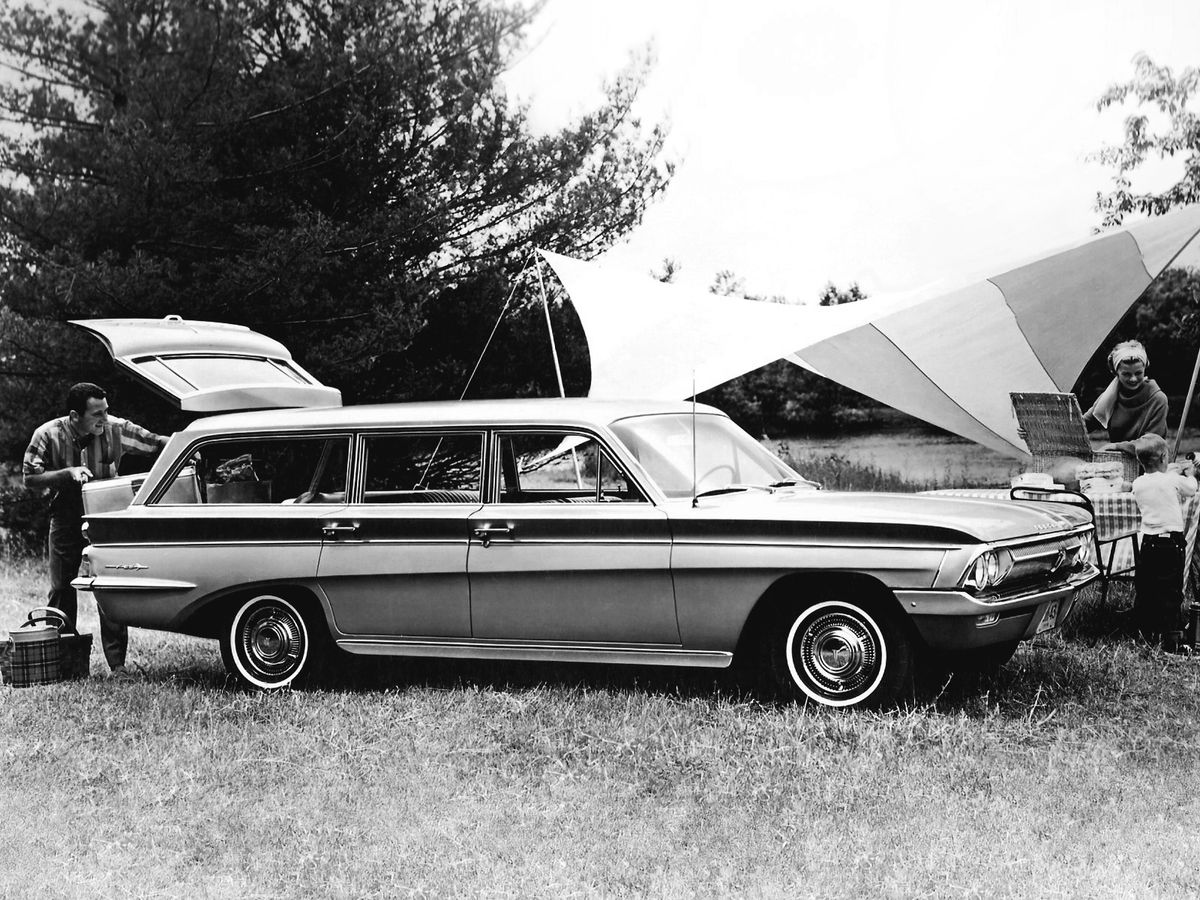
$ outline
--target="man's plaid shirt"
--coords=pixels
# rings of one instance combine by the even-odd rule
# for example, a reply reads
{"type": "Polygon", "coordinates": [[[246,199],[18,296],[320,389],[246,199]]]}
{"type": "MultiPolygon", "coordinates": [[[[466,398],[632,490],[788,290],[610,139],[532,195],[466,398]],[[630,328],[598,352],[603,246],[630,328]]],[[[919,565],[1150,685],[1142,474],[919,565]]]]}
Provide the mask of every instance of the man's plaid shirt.
{"type": "MultiPolygon", "coordinates": [[[[91,471],[94,479],[116,478],[121,457],[126,452],[142,455],[153,455],[160,449],[161,437],[130,421],[110,416],[102,434],[79,439],[72,428],[69,415],[46,422],[35,431],[25,452],[23,463],[24,475],[37,474],[83,465],[91,471]]],[[[60,487],[52,504],[52,510],[59,506],[58,499],[73,494],[78,497],[78,486],[73,484],[68,494],[60,487]]]]}

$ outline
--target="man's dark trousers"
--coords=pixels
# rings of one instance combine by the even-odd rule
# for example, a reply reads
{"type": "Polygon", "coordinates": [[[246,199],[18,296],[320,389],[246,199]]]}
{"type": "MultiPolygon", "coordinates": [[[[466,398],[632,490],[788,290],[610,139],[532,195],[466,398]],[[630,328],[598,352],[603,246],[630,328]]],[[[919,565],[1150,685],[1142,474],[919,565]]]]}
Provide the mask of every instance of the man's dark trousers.
{"type": "MultiPolygon", "coordinates": [[[[48,544],[51,588],[48,596],[49,604],[66,614],[72,627],[77,628],[77,593],[70,583],[78,574],[84,546],[80,519],[72,516],[61,517],[51,516],[48,544]]],[[[128,630],[126,626],[110,622],[97,602],[99,615],[101,642],[106,660],[110,668],[124,665],[128,643],[128,630]]]]}

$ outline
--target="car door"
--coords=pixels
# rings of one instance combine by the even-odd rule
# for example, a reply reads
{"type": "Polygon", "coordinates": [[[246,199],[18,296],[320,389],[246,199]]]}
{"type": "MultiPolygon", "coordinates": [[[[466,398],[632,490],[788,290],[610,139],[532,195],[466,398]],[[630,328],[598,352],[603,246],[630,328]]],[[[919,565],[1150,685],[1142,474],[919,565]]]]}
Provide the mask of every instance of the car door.
{"type": "Polygon", "coordinates": [[[304,432],[216,436],[199,440],[175,460],[175,467],[146,500],[123,513],[91,517],[104,551],[98,555],[90,587],[115,619],[153,626],[169,627],[178,611],[217,593],[245,585],[312,584],[322,549],[322,521],[330,511],[344,505],[350,434],[304,432]],[[162,610],[163,620],[154,621],[154,609],[162,610]]]}
{"type": "Polygon", "coordinates": [[[322,518],[324,541],[317,579],[328,597],[338,629],[345,634],[391,637],[468,637],[471,633],[471,610],[466,568],[468,518],[480,508],[484,432],[461,430],[395,431],[361,434],[357,442],[357,465],[348,505],[322,518]]]}
{"type": "Polygon", "coordinates": [[[492,439],[490,501],[472,515],[468,564],[471,592],[472,635],[477,638],[523,641],[587,642],[678,645],[679,637],[670,567],[671,543],[667,516],[647,499],[596,436],[580,431],[549,429],[500,431],[492,439]]]}

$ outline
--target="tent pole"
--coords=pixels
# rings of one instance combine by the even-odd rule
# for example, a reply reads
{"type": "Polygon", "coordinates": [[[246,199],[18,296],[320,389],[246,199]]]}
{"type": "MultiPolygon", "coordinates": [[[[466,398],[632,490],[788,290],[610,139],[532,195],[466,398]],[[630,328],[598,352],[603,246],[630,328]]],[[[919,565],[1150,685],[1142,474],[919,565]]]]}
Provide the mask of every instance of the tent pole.
{"type": "Polygon", "coordinates": [[[1197,356],[1183,408],[1179,425],[1172,449],[1171,456],[1172,462],[1176,459],[1193,398],[1197,380],[1200,375],[1200,349],[1198,349],[1197,356]]]}
{"type": "Polygon", "coordinates": [[[565,392],[560,363],[550,316],[547,293],[544,281],[540,257],[535,257],[535,263],[542,295],[543,306],[557,381],[560,397],[565,397],[565,392]]]}
{"type": "Polygon", "coordinates": [[[1174,461],[1176,456],[1180,455],[1180,443],[1183,438],[1183,426],[1187,424],[1188,418],[1188,411],[1192,406],[1192,397],[1195,393],[1196,387],[1196,376],[1200,376],[1200,350],[1196,350],[1196,363],[1192,370],[1192,384],[1188,384],[1188,399],[1183,401],[1183,413],[1180,417],[1180,429],[1175,434],[1175,445],[1171,449],[1171,460],[1174,461]]]}
{"type": "MultiPolygon", "coordinates": [[[[528,261],[514,280],[508,296],[498,316],[491,332],[459,396],[459,401],[463,401],[497,332],[504,316],[508,311],[520,278],[528,267],[528,261]]],[[[434,461],[441,449],[444,439],[440,437],[426,465],[418,484],[424,485],[434,461]]]]}
{"type": "MultiPolygon", "coordinates": [[[[549,311],[548,296],[544,281],[540,257],[535,255],[535,263],[542,295],[543,305],[549,339],[560,396],[565,398],[565,391],[557,349],[549,311]]],[[[577,479],[577,486],[583,488],[582,471],[576,448],[572,447],[571,452],[577,479]]],[[[598,462],[597,469],[597,477],[600,477],[600,467],[598,462]]]]}
{"type": "MultiPolygon", "coordinates": [[[[526,263],[513,281],[513,285],[503,307],[498,316],[491,332],[467,380],[459,397],[460,401],[464,399],[499,328],[502,320],[509,308],[521,277],[530,264],[526,263]]],[[[532,250],[531,255],[537,252],[532,250]]]]}

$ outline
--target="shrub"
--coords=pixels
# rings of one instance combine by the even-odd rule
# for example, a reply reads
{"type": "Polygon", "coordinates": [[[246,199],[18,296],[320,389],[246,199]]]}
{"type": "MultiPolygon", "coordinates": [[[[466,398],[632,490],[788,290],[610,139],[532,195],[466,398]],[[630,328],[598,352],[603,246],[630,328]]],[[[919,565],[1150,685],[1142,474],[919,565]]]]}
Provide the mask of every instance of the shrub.
{"type": "Polygon", "coordinates": [[[6,556],[31,555],[40,551],[45,544],[49,523],[49,506],[41,491],[30,490],[19,484],[0,484],[0,553],[6,556]]]}

